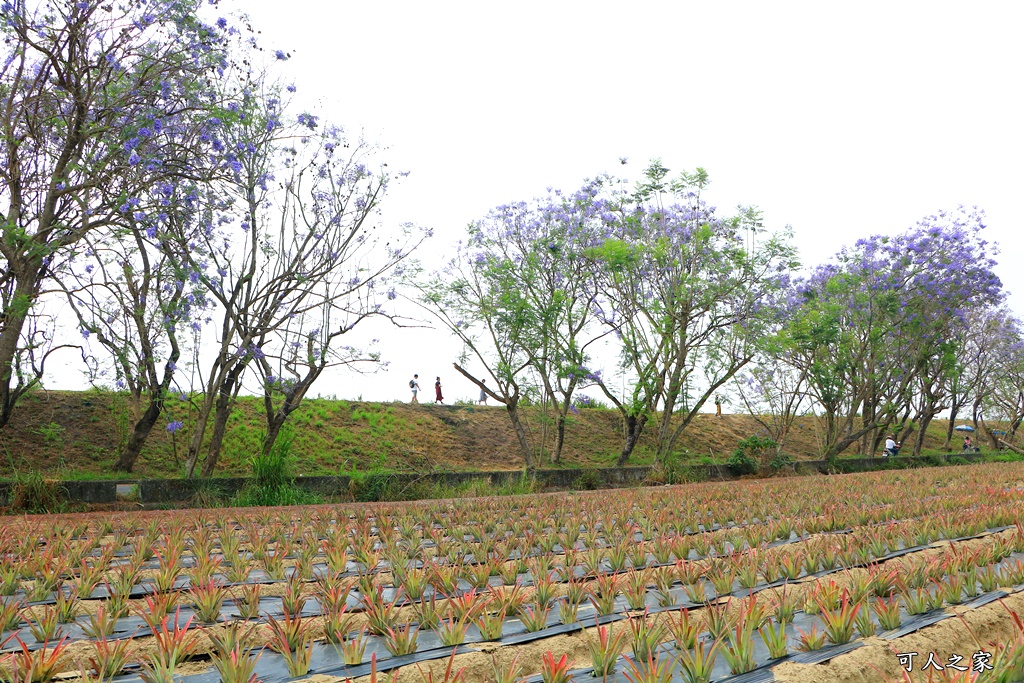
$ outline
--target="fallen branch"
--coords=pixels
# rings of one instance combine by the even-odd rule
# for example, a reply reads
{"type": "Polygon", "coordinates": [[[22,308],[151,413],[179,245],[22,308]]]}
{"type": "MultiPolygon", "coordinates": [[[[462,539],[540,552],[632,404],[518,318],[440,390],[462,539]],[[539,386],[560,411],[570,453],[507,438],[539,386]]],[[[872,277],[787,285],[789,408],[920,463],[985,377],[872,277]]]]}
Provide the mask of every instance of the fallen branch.
{"type": "Polygon", "coordinates": [[[1020,455],[1024,455],[1024,450],[1021,449],[1009,443],[1002,439],[997,439],[998,443],[1003,447],[1015,453],[1020,455]]]}

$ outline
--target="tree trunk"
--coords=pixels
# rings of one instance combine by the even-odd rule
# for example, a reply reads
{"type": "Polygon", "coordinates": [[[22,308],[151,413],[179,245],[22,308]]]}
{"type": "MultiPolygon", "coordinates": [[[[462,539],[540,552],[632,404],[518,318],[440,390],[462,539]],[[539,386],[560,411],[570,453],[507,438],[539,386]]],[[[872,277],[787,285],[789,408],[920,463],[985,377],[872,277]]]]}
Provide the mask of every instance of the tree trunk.
{"type": "Polygon", "coordinates": [[[152,395],[146,410],[135,424],[133,431],[114,466],[115,471],[124,472],[131,472],[145,442],[150,434],[162,411],[164,403],[164,395],[162,391],[157,395],[152,395]]]}
{"type": "Polygon", "coordinates": [[[201,476],[210,477],[215,469],[226,431],[226,424],[230,414],[230,399],[222,395],[218,397],[213,422],[213,427],[206,457],[204,461],[201,476]]]}
{"type": "MultiPolygon", "coordinates": [[[[131,472],[137,458],[140,454],[142,448],[164,407],[167,391],[173,379],[173,371],[167,369],[170,365],[165,365],[164,375],[160,385],[151,391],[149,403],[145,411],[140,415],[136,412],[136,423],[132,434],[122,451],[114,467],[115,471],[131,472]]],[[[168,363],[176,363],[180,355],[179,349],[176,342],[172,342],[172,351],[168,358],[168,363]]],[[[156,376],[155,362],[150,358],[148,362],[148,374],[151,383],[156,376]]],[[[137,407],[141,406],[141,396],[136,396],[133,401],[137,407]]]]}
{"type": "Polygon", "coordinates": [[[267,456],[272,449],[288,416],[279,412],[273,415],[268,421],[267,431],[262,445],[261,452],[263,456],[267,456]]]}
{"type": "MultiPolygon", "coordinates": [[[[980,420],[981,430],[975,432],[976,436],[982,434],[988,439],[990,446],[994,451],[999,449],[998,437],[993,432],[992,428],[988,427],[983,418],[980,420]]],[[[979,444],[975,444],[976,447],[979,444]]]]}
{"type": "Polygon", "coordinates": [[[946,439],[943,447],[945,451],[950,451],[952,446],[952,440],[954,433],[955,421],[959,411],[959,407],[956,403],[954,398],[954,404],[951,410],[949,420],[946,431],[946,439]]]}
{"type": "Polygon", "coordinates": [[[208,393],[204,396],[202,407],[196,417],[186,459],[185,470],[185,478],[192,478],[197,464],[202,442],[212,409],[212,394],[208,393]]]}
{"type": "Polygon", "coordinates": [[[532,476],[535,474],[536,466],[525,429],[522,424],[519,417],[517,408],[518,402],[518,397],[507,400],[505,404],[507,413],[511,421],[520,445],[521,450],[524,456],[526,474],[532,476]]]}
{"type": "Polygon", "coordinates": [[[300,405],[309,388],[322,372],[325,367],[319,367],[310,372],[305,378],[291,386],[282,403],[275,412],[273,408],[271,394],[265,391],[264,400],[265,410],[267,417],[267,431],[263,442],[261,451],[264,456],[268,455],[279,437],[280,432],[288,418],[300,405]]]}
{"type": "Polygon", "coordinates": [[[213,429],[206,459],[203,466],[202,477],[209,477],[213,474],[221,449],[226,431],[226,425],[234,404],[235,388],[241,374],[245,367],[245,363],[236,363],[229,372],[219,391],[215,408],[213,429]]]}
{"type": "Polygon", "coordinates": [[[38,267],[25,266],[15,273],[17,283],[11,295],[10,303],[5,307],[0,335],[0,429],[9,423],[15,405],[22,392],[17,390],[11,392],[11,383],[21,335],[28,315],[28,310],[38,294],[38,267]]]}
{"type": "Polygon", "coordinates": [[[1017,454],[1024,455],[1024,451],[1010,443],[1005,440],[1000,439],[999,444],[1003,447],[1017,454]]]}
{"type": "Polygon", "coordinates": [[[624,415],[624,441],[621,453],[617,460],[617,466],[624,466],[629,459],[639,440],[647,420],[646,416],[624,415]]]}
{"type": "Polygon", "coordinates": [[[920,421],[920,428],[915,441],[914,456],[920,456],[922,450],[926,432],[929,425],[933,418],[933,415],[923,415],[920,421]]]}
{"type": "Polygon", "coordinates": [[[553,462],[557,464],[561,462],[561,455],[564,443],[566,420],[566,416],[560,412],[558,417],[556,429],[556,439],[553,462]]]}
{"type": "Polygon", "coordinates": [[[453,368],[462,375],[475,384],[483,392],[505,406],[520,445],[524,457],[526,473],[532,476],[536,469],[533,453],[525,429],[520,421],[517,408],[520,395],[518,387],[514,385],[501,388],[503,395],[499,395],[456,363],[453,363],[453,368]],[[514,395],[509,396],[508,389],[514,387],[514,395]]]}
{"type": "Polygon", "coordinates": [[[877,429],[877,426],[868,426],[856,431],[850,432],[828,448],[825,455],[825,459],[831,463],[845,450],[851,445],[855,443],[873,429],[877,429]]]}

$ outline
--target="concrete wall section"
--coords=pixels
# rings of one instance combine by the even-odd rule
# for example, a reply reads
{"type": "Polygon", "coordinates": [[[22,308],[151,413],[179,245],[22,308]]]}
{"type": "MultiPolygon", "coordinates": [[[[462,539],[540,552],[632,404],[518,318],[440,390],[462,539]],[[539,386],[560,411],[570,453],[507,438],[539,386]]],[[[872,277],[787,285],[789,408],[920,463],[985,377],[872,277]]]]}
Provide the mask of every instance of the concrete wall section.
{"type": "MultiPolygon", "coordinates": [[[[127,481],[109,481],[105,480],[53,482],[68,500],[76,503],[108,504],[117,502],[118,485],[135,485],[139,488],[137,502],[147,505],[156,505],[189,502],[206,491],[226,500],[241,490],[249,480],[245,478],[212,478],[127,481]]],[[[643,485],[647,482],[653,468],[645,466],[581,469],[544,469],[536,471],[536,480],[541,487],[559,490],[643,485]]],[[[456,486],[474,480],[487,480],[496,485],[513,482],[524,476],[520,470],[506,471],[460,472],[438,472],[419,474],[395,474],[379,475],[390,483],[402,487],[419,484],[456,486]]],[[[932,456],[924,458],[900,457],[894,460],[879,458],[841,459],[832,467],[825,461],[799,461],[793,466],[797,473],[857,472],[938,464],[938,458],[932,456]]],[[[305,476],[295,479],[295,485],[329,499],[344,499],[351,495],[351,478],[347,476],[305,476]]],[[[738,479],[725,465],[697,465],[687,469],[687,478],[696,481],[738,479]]],[[[9,500],[13,486],[12,482],[0,482],[0,500],[9,500]]],[[[982,461],[985,456],[978,454],[963,455],[953,453],[946,457],[961,457],[971,462],[982,461]]]]}

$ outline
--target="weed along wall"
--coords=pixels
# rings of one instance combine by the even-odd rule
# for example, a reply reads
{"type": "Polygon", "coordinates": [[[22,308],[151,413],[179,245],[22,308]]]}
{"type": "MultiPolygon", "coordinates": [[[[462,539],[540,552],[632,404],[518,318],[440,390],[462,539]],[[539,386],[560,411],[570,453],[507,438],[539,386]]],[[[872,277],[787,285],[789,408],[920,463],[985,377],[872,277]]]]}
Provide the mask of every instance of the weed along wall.
{"type": "MultiPolygon", "coordinates": [[[[457,472],[370,474],[363,476],[299,476],[292,481],[295,487],[325,502],[405,500],[428,498],[515,494],[549,490],[583,490],[717,480],[739,479],[738,475],[722,465],[697,465],[670,474],[647,466],[608,468],[558,469],[538,470],[533,480],[525,480],[521,471],[457,472]]],[[[198,507],[228,504],[253,481],[249,478],[232,477],[205,479],[169,479],[66,481],[40,480],[34,485],[46,489],[42,491],[24,490],[24,484],[0,480],[0,499],[19,511],[43,511],[47,505],[23,505],[18,502],[34,496],[71,504],[108,505],[123,502],[147,506],[158,506],[182,503],[198,507]]],[[[944,459],[934,455],[920,458],[874,459],[841,459],[831,466],[825,461],[799,461],[793,467],[796,474],[854,473],[884,469],[902,469],[946,464],[944,459]]],[[[970,463],[983,462],[986,455],[951,456],[970,463]]]]}

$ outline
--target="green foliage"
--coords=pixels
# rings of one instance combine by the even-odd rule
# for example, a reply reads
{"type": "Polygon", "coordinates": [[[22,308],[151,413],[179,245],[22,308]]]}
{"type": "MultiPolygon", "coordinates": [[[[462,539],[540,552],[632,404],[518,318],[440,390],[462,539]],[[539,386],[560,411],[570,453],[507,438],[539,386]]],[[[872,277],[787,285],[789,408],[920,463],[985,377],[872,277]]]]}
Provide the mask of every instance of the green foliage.
{"type": "Polygon", "coordinates": [[[295,435],[291,425],[286,424],[282,429],[275,443],[267,453],[260,453],[250,458],[250,465],[253,481],[242,490],[232,501],[234,505],[242,507],[251,506],[275,506],[316,504],[322,502],[321,497],[295,486],[291,470],[294,459],[292,452],[295,435]]]}
{"type": "Polygon", "coordinates": [[[757,461],[752,457],[743,449],[737,449],[727,461],[726,465],[735,475],[747,475],[755,473],[757,469],[757,461]]]}
{"type": "Polygon", "coordinates": [[[295,439],[294,430],[291,426],[286,424],[282,429],[273,447],[266,453],[260,453],[250,458],[250,468],[257,486],[269,488],[281,487],[291,482],[291,467],[293,463],[292,447],[295,439]]]}
{"type": "Polygon", "coordinates": [[[67,511],[67,491],[57,482],[46,479],[39,471],[17,472],[11,482],[8,502],[12,510],[30,513],[60,513],[67,511]]]}
{"type": "Polygon", "coordinates": [[[578,491],[586,491],[595,490],[603,486],[604,481],[598,472],[588,469],[581,473],[571,484],[572,489],[578,491]]]}
{"type": "Polygon", "coordinates": [[[213,508],[220,507],[224,504],[225,496],[223,491],[220,486],[215,483],[208,480],[199,480],[189,500],[189,507],[198,508],[213,508]]]}
{"type": "Polygon", "coordinates": [[[768,468],[774,473],[776,473],[782,469],[787,467],[791,467],[794,463],[793,459],[789,455],[782,453],[776,453],[768,462],[768,468]]]}
{"type": "Polygon", "coordinates": [[[754,435],[738,442],[737,447],[726,463],[727,467],[734,473],[740,475],[753,474],[761,467],[777,471],[791,462],[788,457],[772,452],[779,445],[771,438],[754,435]]]}
{"type": "Polygon", "coordinates": [[[388,500],[399,500],[397,481],[392,474],[380,473],[353,473],[350,478],[349,485],[349,491],[354,501],[359,502],[378,502],[388,500]]]}
{"type": "Polygon", "coordinates": [[[691,454],[687,449],[676,451],[653,462],[646,481],[652,483],[674,485],[707,481],[709,477],[709,466],[720,466],[720,462],[707,455],[701,455],[691,454]]]}
{"type": "Polygon", "coordinates": [[[65,429],[63,426],[54,422],[52,422],[37,429],[36,433],[43,437],[44,443],[60,446],[63,442],[63,436],[65,429]]]}
{"type": "Polygon", "coordinates": [[[323,503],[322,498],[314,493],[307,491],[290,483],[280,487],[267,487],[254,485],[246,487],[232,501],[232,505],[239,507],[262,506],[275,507],[293,505],[313,505],[323,503]]]}

